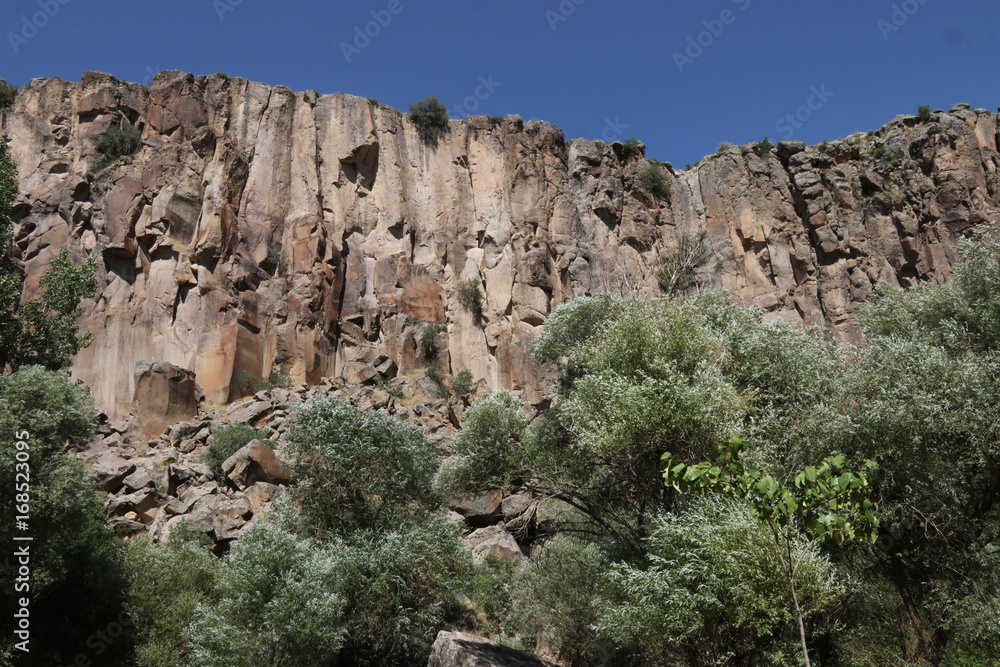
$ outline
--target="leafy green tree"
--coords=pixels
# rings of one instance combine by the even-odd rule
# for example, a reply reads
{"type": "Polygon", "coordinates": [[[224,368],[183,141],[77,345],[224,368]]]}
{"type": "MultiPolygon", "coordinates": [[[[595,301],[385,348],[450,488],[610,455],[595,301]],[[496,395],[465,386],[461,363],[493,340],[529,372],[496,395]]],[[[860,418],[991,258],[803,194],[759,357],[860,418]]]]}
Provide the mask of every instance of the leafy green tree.
{"type": "MultiPolygon", "coordinates": [[[[683,513],[658,517],[647,543],[647,553],[640,563],[617,563],[610,568],[605,594],[599,600],[598,629],[625,645],[640,650],[651,664],[751,665],[783,645],[782,633],[795,618],[790,609],[784,566],[771,531],[747,503],[720,494],[697,500],[683,513]]],[[[831,562],[808,545],[808,539],[796,534],[789,542],[790,553],[799,563],[797,575],[803,617],[818,616],[833,607],[844,591],[831,562]]]]}
{"type": "Polygon", "coordinates": [[[638,176],[638,182],[641,188],[660,200],[668,200],[671,189],[670,181],[664,176],[660,165],[656,163],[650,163],[643,167],[638,176]]]}
{"type": "MultiPolygon", "coordinates": [[[[717,460],[688,464],[669,451],[662,456],[664,482],[683,493],[721,493],[747,501],[750,510],[772,533],[776,554],[788,586],[799,632],[805,665],[810,665],[803,609],[800,603],[800,576],[802,566],[810,552],[824,540],[840,544],[856,539],[866,539],[873,543],[877,537],[878,523],[869,495],[869,485],[866,473],[843,470],[845,456],[827,456],[816,465],[803,468],[795,477],[793,486],[785,486],[771,476],[745,466],[740,457],[744,441],[734,437],[728,445],[720,446],[717,460]],[[808,542],[795,553],[796,543],[801,541],[800,529],[808,534],[808,542]]],[[[878,466],[869,459],[865,468],[874,469],[878,466]]]]}
{"type": "Polygon", "coordinates": [[[179,539],[182,531],[176,528],[171,532],[171,543],[155,544],[145,538],[133,540],[127,547],[125,562],[128,583],[127,596],[127,609],[136,628],[136,662],[141,667],[184,667],[191,664],[191,648],[187,631],[188,626],[194,622],[198,605],[211,606],[218,597],[219,562],[204,544],[195,539],[179,539]]]}
{"type": "Polygon", "coordinates": [[[448,131],[449,123],[449,117],[445,105],[439,102],[435,96],[430,96],[410,105],[410,117],[416,128],[419,135],[424,142],[432,145],[436,145],[440,137],[448,131]]]}
{"type": "Polygon", "coordinates": [[[320,549],[312,538],[300,538],[264,520],[243,533],[221,565],[219,584],[221,598],[213,604],[197,604],[190,630],[192,649],[190,662],[207,667],[253,667],[263,665],[278,667],[306,665],[331,664],[339,654],[345,639],[345,600],[338,590],[340,558],[334,549],[320,549]]]}
{"type": "MultiPolygon", "coordinates": [[[[31,641],[29,654],[13,649],[14,638],[6,632],[0,643],[0,656],[7,650],[14,665],[72,664],[78,654],[96,650],[94,634],[121,620],[123,580],[120,545],[105,527],[105,509],[94,491],[94,476],[81,462],[64,454],[64,447],[82,447],[93,436],[97,413],[86,390],[74,384],[65,373],[30,366],[0,378],[0,437],[0,484],[11,492],[0,495],[0,539],[7,545],[16,545],[14,516],[26,514],[16,508],[26,500],[15,496],[16,483],[27,496],[27,530],[16,534],[31,536],[29,591],[15,591],[16,563],[11,550],[4,555],[0,581],[0,604],[4,616],[11,619],[20,597],[30,598],[31,641]]],[[[131,640],[127,632],[109,643],[102,642],[102,659],[116,665],[130,654],[131,640]]]]}
{"type": "Polygon", "coordinates": [[[532,641],[536,650],[545,647],[557,653],[560,660],[570,664],[579,664],[585,660],[592,664],[600,664],[616,655],[615,642],[605,633],[595,633],[594,628],[599,620],[597,602],[604,588],[602,577],[609,565],[607,556],[597,545],[563,534],[548,540],[539,554],[529,559],[517,574],[511,586],[513,612],[511,624],[521,634],[532,641]]]}
{"type": "Polygon", "coordinates": [[[299,410],[286,436],[299,481],[292,491],[300,505],[304,524],[318,535],[345,534],[357,529],[381,529],[398,525],[419,510],[434,506],[436,499],[432,489],[432,479],[439,465],[436,449],[420,432],[382,412],[359,414],[356,407],[333,396],[315,399],[299,410]]]}
{"type": "Polygon", "coordinates": [[[21,298],[22,272],[11,256],[13,229],[11,215],[17,192],[16,169],[5,142],[0,141],[0,367],[15,370],[23,366],[38,365],[54,370],[68,366],[73,356],[90,342],[90,335],[79,336],[76,321],[83,312],[79,305],[81,299],[92,296],[96,289],[96,262],[91,258],[80,267],[74,267],[65,249],[53,260],[51,269],[44,274],[40,281],[45,291],[42,296],[22,305],[21,298]]]}

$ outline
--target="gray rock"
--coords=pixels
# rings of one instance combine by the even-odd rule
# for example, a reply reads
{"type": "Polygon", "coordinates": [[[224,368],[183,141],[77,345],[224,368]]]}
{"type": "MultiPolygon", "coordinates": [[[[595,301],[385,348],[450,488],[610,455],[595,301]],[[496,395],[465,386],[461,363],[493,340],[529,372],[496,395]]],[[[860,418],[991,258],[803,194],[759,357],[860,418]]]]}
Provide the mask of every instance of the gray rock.
{"type": "Polygon", "coordinates": [[[505,646],[493,643],[482,637],[465,633],[440,631],[432,647],[428,662],[428,667],[559,667],[556,664],[529,653],[515,650],[505,646]]]}

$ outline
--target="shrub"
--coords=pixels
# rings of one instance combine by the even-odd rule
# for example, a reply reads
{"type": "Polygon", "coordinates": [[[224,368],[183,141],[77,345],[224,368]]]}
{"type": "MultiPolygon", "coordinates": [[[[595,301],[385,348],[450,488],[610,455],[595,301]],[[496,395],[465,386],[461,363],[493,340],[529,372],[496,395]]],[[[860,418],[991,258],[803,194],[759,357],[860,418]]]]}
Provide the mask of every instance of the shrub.
{"type": "Polygon", "coordinates": [[[463,369],[452,379],[452,390],[454,394],[460,397],[467,397],[471,392],[473,388],[473,374],[467,369],[463,369]]]}
{"type": "Polygon", "coordinates": [[[718,155],[724,153],[730,149],[736,147],[732,143],[725,141],[719,143],[716,153],[718,155]]]}
{"type": "Polygon", "coordinates": [[[488,119],[492,126],[498,126],[504,122],[505,117],[501,116],[489,116],[488,119]]]}
{"type": "Polygon", "coordinates": [[[439,102],[435,96],[430,96],[411,105],[410,110],[411,118],[421,139],[426,143],[435,145],[440,137],[449,130],[449,117],[445,105],[439,102]]]}
{"type": "Polygon", "coordinates": [[[659,286],[664,293],[672,295],[682,293],[688,288],[697,270],[706,264],[712,256],[712,248],[708,242],[706,233],[703,231],[696,236],[683,234],[676,250],[665,254],[660,261],[657,271],[657,278],[659,286]]]}
{"type": "Polygon", "coordinates": [[[759,157],[764,158],[769,157],[770,152],[774,147],[767,136],[762,141],[757,143],[755,150],[759,157]]]}
{"type": "Polygon", "coordinates": [[[634,137],[632,137],[625,140],[622,147],[621,152],[624,160],[628,160],[642,155],[642,147],[638,139],[634,137]]]}
{"type": "Polygon", "coordinates": [[[640,187],[651,194],[658,199],[665,200],[669,197],[670,191],[670,183],[663,174],[662,169],[657,165],[652,163],[647,165],[640,171],[638,180],[640,187]]]}
{"type": "Polygon", "coordinates": [[[403,389],[400,385],[393,383],[391,379],[381,374],[375,377],[375,385],[379,388],[388,393],[392,397],[396,399],[402,399],[404,395],[403,389]]]}
{"type": "Polygon", "coordinates": [[[4,80],[0,79],[0,109],[7,108],[13,105],[17,92],[17,87],[7,84],[4,80]]]}
{"type": "MultiPolygon", "coordinates": [[[[647,542],[648,554],[645,564],[614,564],[607,575],[608,593],[599,603],[597,628],[624,646],[638,647],[653,664],[673,664],[680,658],[690,664],[752,664],[751,659],[767,648],[793,618],[789,610],[787,585],[771,532],[758,522],[745,505],[719,496],[698,501],[692,508],[678,516],[658,519],[653,533],[647,542]]],[[[808,540],[804,537],[797,541],[791,556],[801,559],[798,584],[804,616],[813,616],[833,606],[844,590],[834,582],[833,564],[816,552],[800,553],[808,540]]]]}
{"type": "Polygon", "coordinates": [[[193,659],[187,663],[210,667],[252,667],[258,665],[308,665],[331,664],[339,654],[345,638],[345,599],[338,593],[341,558],[335,549],[320,550],[312,539],[298,537],[267,522],[259,522],[252,529],[245,531],[222,563],[219,587],[222,594],[218,603],[197,605],[190,629],[193,659]]]}
{"type": "Polygon", "coordinates": [[[224,477],[222,467],[223,462],[237,451],[254,439],[259,439],[271,443],[267,438],[269,432],[265,429],[256,429],[247,424],[232,424],[223,427],[211,436],[208,448],[204,456],[204,462],[220,479],[224,477]]]}
{"type": "Polygon", "coordinates": [[[587,658],[592,661],[586,664],[605,664],[601,657],[607,659],[611,642],[595,633],[593,629],[599,618],[594,603],[599,597],[600,575],[608,566],[606,557],[596,546],[565,535],[560,535],[546,542],[540,554],[528,560],[515,579],[511,588],[512,624],[537,648],[546,647],[556,652],[563,664],[577,664],[578,659],[587,658]]]}
{"type": "Polygon", "coordinates": [[[474,277],[459,283],[458,296],[460,304],[472,313],[476,318],[480,318],[483,313],[483,302],[484,296],[481,290],[479,278],[474,277]]]}
{"type": "Polygon", "coordinates": [[[437,517],[427,517],[394,526],[383,534],[363,533],[336,548],[339,559],[337,590],[346,602],[346,642],[342,653],[358,665],[402,665],[424,663],[431,644],[446,620],[458,611],[457,595],[465,590],[472,571],[469,554],[459,541],[457,528],[437,517]]]}
{"type": "Polygon", "coordinates": [[[886,157],[887,153],[887,148],[884,146],[876,146],[873,151],[873,156],[877,159],[882,159],[886,157]]]}
{"type": "Polygon", "coordinates": [[[440,361],[434,361],[427,364],[425,371],[426,377],[432,380],[442,395],[446,395],[448,392],[448,388],[444,380],[443,368],[440,361]]]}
{"type": "Polygon", "coordinates": [[[310,401],[296,413],[291,428],[286,432],[291,458],[295,461],[299,481],[293,489],[294,498],[301,504],[302,519],[307,529],[316,534],[344,533],[358,529],[378,529],[397,525],[422,507],[430,506],[436,500],[430,485],[438,466],[438,457],[434,446],[416,429],[382,412],[359,414],[356,407],[333,396],[327,396],[310,401]]]}
{"type": "Polygon", "coordinates": [[[141,144],[141,133],[139,129],[133,126],[117,126],[113,125],[97,138],[96,146],[98,150],[110,159],[114,159],[124,156],[134,154],[139,148],[141,144]]]}
{"type": "Polygon", "coordinates": [[[829,148],[829,141],[825,140],[819,144],[817,148],[819,152],[824,154],[828,152],[829,148]]]}
{"type": "Polygon", "coordinates": [[[932,112],[932,108],[928,105],[921,105],[918,109],[918,115],[921,120],[926,122],[933,118],[932,112]]]}
{"type": "Polygon", "coordinates": [[[264,264],[274,276],[280,270],[285,261],[285,252],[284,254],[281,242],[275,241],[268,246],[268,252],[264,264]]]}
{"type": "Polygon", "coordinates": [[[481,491],[494,488],[510,488],[524,468],[522,443],[529,421],[518,399],[508,392],[501,391],[479,399],[463,414],[463,428],[456,434],[454,442],[454,456],[446,461],[435,482],[440,490],[448,494],[481,491]]]}
{"type": "Polygon", "coordinates": [[[218,563],[206,547],[194,541],[178,539],[182,531],[175,528],[171,533],[171,543],[157,545],[144,538],[136,539],[128,545],[125,562],[128,582],[127,609],[137,629],[136,662],[143,667],[183,667],[190,664],[190,646],[186,629],[195,619],[195,612],[198,604],[212,604],[218,597],[217,583],[220,572],[218,563]]]}
{"type": "Polygon", "coordinates": [[[436,359],[439,353],[438,338],[445,328],[442,324],[434,322],[424,324],[417,340],[418,349],[422,357],[426,360],[431,360],[436,359]]]}
{"type": "Polygon", "coordinates": [[[278,388],[287,389],[291,387],[291,382],[290,378],[287,374],[277,371],[273,371],[266,377],[253,371],[247,371],[240,374],[237,384],[239,391],[244,395],[252,395],[262,390],[269,390],[278,388]]]}

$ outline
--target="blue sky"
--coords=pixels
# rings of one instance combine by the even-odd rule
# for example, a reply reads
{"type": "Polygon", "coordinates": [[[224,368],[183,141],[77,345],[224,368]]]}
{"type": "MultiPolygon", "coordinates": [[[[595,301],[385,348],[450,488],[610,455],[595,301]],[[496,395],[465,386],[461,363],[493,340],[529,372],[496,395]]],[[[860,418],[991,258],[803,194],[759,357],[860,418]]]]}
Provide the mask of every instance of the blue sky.
{"type": "Polygon", "coordinates": [[[0,76],[17,85],[39,75],[78,80],[83,70],[103,70],[125,80],[144,81],[161,68],[203,73],[224,72],[299,90],[338,91],[374,98],[405,111],[417,99],[433,94],[448,105],[453,117],[474,112],[548,120],[562,127],[568,137],[619,139],[635,136],[647,143],[647,155],[682,166],[714,151],[719,142],[745,143],[763,138],[794,138],[813,143],[877,127],[898,113],[915,113],[920,103],[946,109],[960,101],[995,111],[1000,103],[1000,4],[995,0],[725,0],[642,2],[599,0],[514,0],[503,2],[378,0],[360,2],[234,0],[6,0],[0,9],[0,76]]]}

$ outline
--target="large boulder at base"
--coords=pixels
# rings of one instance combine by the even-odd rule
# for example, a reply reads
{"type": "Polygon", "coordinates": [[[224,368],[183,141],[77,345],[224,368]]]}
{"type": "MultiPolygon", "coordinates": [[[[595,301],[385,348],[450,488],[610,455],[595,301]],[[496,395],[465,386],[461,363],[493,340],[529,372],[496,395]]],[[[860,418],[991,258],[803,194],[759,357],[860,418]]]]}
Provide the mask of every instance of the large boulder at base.
{"type": "Polygon", "coordinates": [[[501,518],[501,505],[503,498],[501,492],[496,490],[481,493],[466,495],[459,498],[452,503],[451,509],[464,517],[467,524],[471,527],[483,527],[496,522],[501,518]]]}
{"type": "Polygon", "coordinates": [[[259,481],[267,482],[273,484],[287,484],[290,480],[292,471],[279,460],[272,449],[256,438],[250,442],[224,461],[222,467],[229,479],[241,490],[245,489],[259,481]]]}
{"type": "Polygon", "coordinates": [[[529,653],[515,650],[508,647],[493,643],[482,637],[465,633],[440,631],[433,645],[427,667],[559,667],[556,664],[529,653]]]}
{"type": "Polygon", "coordinates": [[[198,405],[203,396],[202,390],[195,381],[195,373],[162,360],[151,363],[137,362],[135,370],[135,391],[133,396],[132,409],[134,416],[134,423],[141,437],[148,440],[159,436],[171,425],[194,418],[198,413],[198,405]]]}
{"type": "Polygon", "coordinates": [[[485,563],[490,554],[504,561],[519,563],[523,560],[524,556],[514,537],[502,527],[495,525],[478,529],[462,539],[467,548],[471,551],[474,562],[478,565],[485,563]]]}

